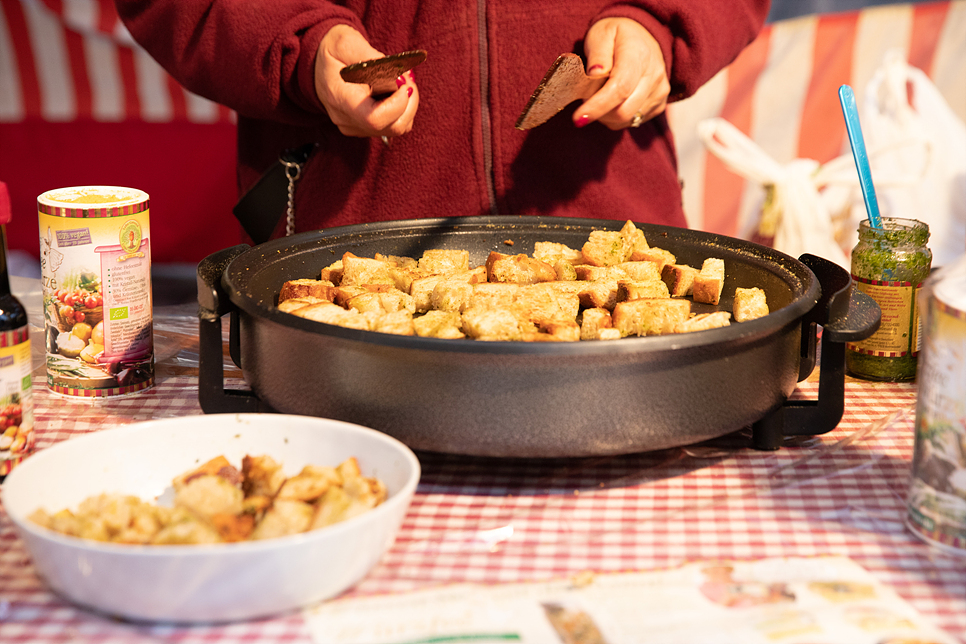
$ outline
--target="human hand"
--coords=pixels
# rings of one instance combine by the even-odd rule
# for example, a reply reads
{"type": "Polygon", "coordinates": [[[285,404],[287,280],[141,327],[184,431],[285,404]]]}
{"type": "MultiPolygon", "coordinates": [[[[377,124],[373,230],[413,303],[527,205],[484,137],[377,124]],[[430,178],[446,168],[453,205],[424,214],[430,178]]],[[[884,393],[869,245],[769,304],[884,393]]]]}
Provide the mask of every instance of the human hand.
{"type": "Polygon", "coordinates": [[[418,108],[418,90],[411,70],[397,79],[397,90],[385,98],[378,100],[372,98],[368,84],[348,83],[341,78],[340,71],[343,67],[356,62],[381,58],[384,54],[373,48],[358,31],[347,25],[337,25],[328,31],[321,41],[317,52],[315,66],[315,88],[318,96],[331,120],[344,135],[358,137],[393,137],[403,135],[412,129],[414,116],[418,108]]]}
{"type": "Polygon", "coordinates": [[[628,18],[605,18],[592,25],[585,36],[585,51],[587,59],[587,75],[592,76],[610,76],[604,85],[578,108],[573,116],[576,127],[581,127],[598,120],[613,131],[637,125],[665,111],[670,90],[663,54],[657,41],[641,24],[628,18]]]}

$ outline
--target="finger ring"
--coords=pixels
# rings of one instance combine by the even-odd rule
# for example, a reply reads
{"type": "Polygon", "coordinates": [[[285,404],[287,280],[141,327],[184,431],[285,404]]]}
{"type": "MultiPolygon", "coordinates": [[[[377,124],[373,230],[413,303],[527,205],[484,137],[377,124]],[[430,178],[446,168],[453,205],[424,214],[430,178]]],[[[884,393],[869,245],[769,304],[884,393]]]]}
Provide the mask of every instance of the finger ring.
{"type": "Polygon", "coordinates": [[[642,113],[638,112],[633,117],[630,122],[630,127],[636,128],[640,126],[643,121],[642,113]]]}

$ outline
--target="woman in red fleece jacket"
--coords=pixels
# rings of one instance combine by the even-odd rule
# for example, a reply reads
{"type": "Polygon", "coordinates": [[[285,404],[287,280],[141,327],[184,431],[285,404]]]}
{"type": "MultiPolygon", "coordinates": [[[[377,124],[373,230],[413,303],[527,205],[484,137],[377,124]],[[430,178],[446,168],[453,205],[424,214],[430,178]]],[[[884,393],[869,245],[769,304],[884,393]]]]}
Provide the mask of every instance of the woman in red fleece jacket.
{"type": "MultiPolygon", "coordinates": [[[[238,113],[238,184],[244,193],[286,149],[317,143],[298,180],[295,198],[296,231],[383,220],[492,214],[549,215],[618,219],[686,226],[673,142],[664,111],[667,102],[686,98],[730,62],[756,36],[767,15],[769,0],[642,0],[631,2],[596,0],[344,0],[116,0],[119,13],[135,39],[186,88],[232,108],[238,113]],[[540,127],[520,132],[513,125],[551,63],[564,51],[583,55],[589,74],[610,75],[607,83],[585,103],[575,103],[540,127]],[[400,88],[385,100],[373,101],[366,86],[344,83],[338,72],[346,64],[413,49],[426,49],[428,60],[396,82],[400,88]]],[[[285,234],[283,216],[274,235],[285,234]]]]}

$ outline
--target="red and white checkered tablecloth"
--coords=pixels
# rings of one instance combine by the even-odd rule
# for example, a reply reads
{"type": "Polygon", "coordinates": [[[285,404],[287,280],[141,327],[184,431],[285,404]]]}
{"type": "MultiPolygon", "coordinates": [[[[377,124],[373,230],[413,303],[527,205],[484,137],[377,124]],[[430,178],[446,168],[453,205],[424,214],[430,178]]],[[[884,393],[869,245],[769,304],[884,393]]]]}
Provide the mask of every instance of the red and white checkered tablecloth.
{"type": "MultiPolygon", "coordinates": [[[[966,643],[966,557],[949,556],[914,537],[904,525],[905,498],[913,441],[915,385],[848,381],[845,416],[837,429],[825,436],[794,440],[776,453],[742,449],[735,438],[709,445],[614,457],[540,460],[487,459],[420,453],[424,476],[397,540],[385,558],[350,594],[394,593],[454,582],[492,583],[547,580],[587,570],[606,572],[669,568],[694,560],[834,555],[848,556],[911,603],[924,617],[966,643]]],[[[71,642],[105,644],[118,642],[253,643],[311,642],[300,614],[229,625],[185,627],[125,624],[76,608],[51,594],[36,576],[27,553],[9,521],[0,512],[0,640],[5,644],[71,642]]],[[[199,413],[196,377],[165,377],[152,389],[136,396],[100,402],[69,401],[49,393],[38,383],[38,435],[40,448],[81,433],[152,418],[199,413]]],[[[816,383],[801,383],[800,396],[815,397],[816,383]]]]}

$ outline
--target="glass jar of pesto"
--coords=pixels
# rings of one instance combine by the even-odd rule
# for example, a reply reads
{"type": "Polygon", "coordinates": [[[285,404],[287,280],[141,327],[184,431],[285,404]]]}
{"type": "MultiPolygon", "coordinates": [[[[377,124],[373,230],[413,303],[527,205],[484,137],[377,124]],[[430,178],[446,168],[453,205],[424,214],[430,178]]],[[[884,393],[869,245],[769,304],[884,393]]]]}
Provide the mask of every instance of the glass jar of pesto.
{"type": "Polygon", "coordinates": [[[868,220],[861,221],[859,229],[859,241],[852,251],[851,272],[855,287],[875,300],[883,311],[880,329],[868,339],[846,345],[846,368],[851,375],[865,379],[883,381],[906,381],[915,379],[920,345],[919,313],[917,309],[917,295],[931,269],[932,254],[926,244],[929,238],[929,225],[916,220],[896,218],[882,218],[880,228],[873,227],[868,220]]]}

